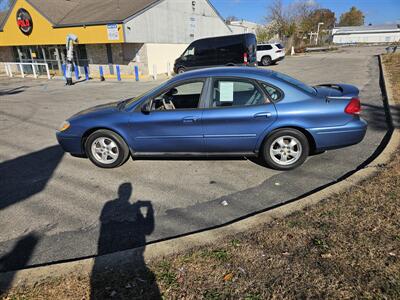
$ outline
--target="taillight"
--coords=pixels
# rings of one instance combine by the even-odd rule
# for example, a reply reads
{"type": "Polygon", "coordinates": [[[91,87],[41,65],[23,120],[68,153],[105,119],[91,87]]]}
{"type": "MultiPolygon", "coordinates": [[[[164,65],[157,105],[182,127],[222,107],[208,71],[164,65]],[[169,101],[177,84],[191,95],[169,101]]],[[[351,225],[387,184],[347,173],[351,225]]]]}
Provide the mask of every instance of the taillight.
{"type": "Polygon", "coordinates": [[[361,106],[360,99],[356,97],[353,97],[348,104],[345,109],[345,113],[353,115],[359,115],[361,111],[361,106]]]}
{"type": "Polygon", "coordinates": [[[244,64],[247,65],[248,63],[248,57],[247,53],[244,53],[243,56],[244,64]]]}
{"type": "Polygon", "coordinates": [[[282,52],[282,50],[277,50],[276,53],[278,53],[282,52]]]}

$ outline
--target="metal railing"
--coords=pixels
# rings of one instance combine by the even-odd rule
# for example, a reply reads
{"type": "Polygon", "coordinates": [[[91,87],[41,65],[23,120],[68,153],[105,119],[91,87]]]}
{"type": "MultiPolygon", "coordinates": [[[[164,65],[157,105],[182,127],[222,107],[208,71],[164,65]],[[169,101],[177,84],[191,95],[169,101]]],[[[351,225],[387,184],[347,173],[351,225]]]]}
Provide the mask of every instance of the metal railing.
{"type": "Polygon", "coordinates": [[[14,76],[12,66],[16,66],[22,78],[26,77],[26,73],[30,73],[30,71],[24,70],[24,66],[30,66],[32,71],[34,78],[38,78],[38,76],[41,72],[39,68],[42,66],[46,70],[47,78],[51,79],[48,63],[28,63],[22,62],[24,63],[18,62],[5,62],[4,65],[7,76],[12,77],[14,76]]]}
{"type": "MultiPolygon", "coordinates": [[[[25,63],[35,63],[44,64],[44,63],[48,65],[50,70],[50,73],[54,75],[55,74],[58,72],[62,72],[61,71],[59,68],[58,61],[53,59],[45,59],[47,60],[41,59],[33,59],[35,60],[29,59],[23,59],[18,62],[25,63]]],[[[40,68],[39,69],[40,71],[40,68]]]]}

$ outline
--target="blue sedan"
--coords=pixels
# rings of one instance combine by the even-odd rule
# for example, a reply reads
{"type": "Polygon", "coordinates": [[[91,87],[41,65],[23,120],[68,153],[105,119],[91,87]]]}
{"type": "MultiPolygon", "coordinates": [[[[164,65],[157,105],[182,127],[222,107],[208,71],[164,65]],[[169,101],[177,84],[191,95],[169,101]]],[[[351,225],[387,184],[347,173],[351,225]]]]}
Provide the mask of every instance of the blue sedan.
{"type": "Polygon", "coordinates": [[[64,150],[74,155],[88,157],[95,165],[105,168],[115,168],[126,162],[128,158],[182,156],[186,157],[201,156],[260,156],[269,167],[280,170],[288,170],[300,166],[306,159],[309,154],[359,143],[365,136],[367,124],[360,116],[361,105],[358,97],[359,91],[355,86],[344,84],[325,84],[312,87],[282,73],[254,68],[225,67],[199,70],[185,73],[177,76],[141,96],[118,102],[97,106],[83,111],[73,116],[63,123],[57,133],[57,139],[64,150]]]}

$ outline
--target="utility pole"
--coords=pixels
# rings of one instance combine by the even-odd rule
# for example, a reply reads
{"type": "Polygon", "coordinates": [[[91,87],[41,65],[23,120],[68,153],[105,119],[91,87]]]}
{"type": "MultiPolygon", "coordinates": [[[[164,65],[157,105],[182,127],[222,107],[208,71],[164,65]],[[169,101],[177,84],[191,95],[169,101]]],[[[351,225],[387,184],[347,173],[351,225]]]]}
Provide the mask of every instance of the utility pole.
{"type": "Polygon", "coordinates": [[[319,44],[318,43],[318,40],[320,28],[320,24],[321,25],[325,24],[323,22],[319,22],[318,24],[316,37],[315,41],[315,45],[319,44]]]}

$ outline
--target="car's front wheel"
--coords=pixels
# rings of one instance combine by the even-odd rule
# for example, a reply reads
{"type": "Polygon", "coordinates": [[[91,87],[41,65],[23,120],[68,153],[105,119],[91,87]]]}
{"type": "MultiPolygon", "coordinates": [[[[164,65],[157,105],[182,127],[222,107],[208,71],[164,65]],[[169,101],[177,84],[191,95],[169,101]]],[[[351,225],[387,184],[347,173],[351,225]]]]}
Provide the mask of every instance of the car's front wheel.
{"type": "Polygon", "coordinates": [[[113,168],[118,167],[125,163],[129,156],[129,148],[121,136],[112,131],[108,130],[98,130],[93,133],[88,137],[86,141],[85,146],[86,153],[90,160],[97,166],[103,168],[113,168]]]}
{"type": "Polygon", "coordinates": [[[281,129],[274,132],[267,138],[263,145],[262,156],[269,167],[279,170],[289,170],[297,167],[304,163],[309,153],[309,144],[305,135],[301,132],[295,129],[281,129]]]}

